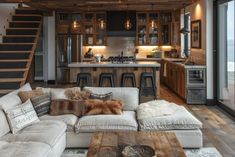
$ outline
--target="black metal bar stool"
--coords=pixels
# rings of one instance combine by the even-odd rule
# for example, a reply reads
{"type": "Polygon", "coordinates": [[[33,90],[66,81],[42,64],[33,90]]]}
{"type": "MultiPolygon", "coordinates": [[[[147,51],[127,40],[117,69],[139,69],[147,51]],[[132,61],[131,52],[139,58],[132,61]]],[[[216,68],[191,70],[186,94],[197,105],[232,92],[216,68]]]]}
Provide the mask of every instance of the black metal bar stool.
{"type": "Polygon", "coordinates": [[[136,87],[136,83],[135,74],[133,73],[124,73],[122,74],[121,83],[121,87],[126,87],[126,85],[125,84],[127,79],[130,79],[131,81],[131,85],[132,87],[136,87]]]}
{"type": "Polygon", "coordinates": [[[92,86],[92,82],[91,75],[90,73],[78,73],[77,76],[77,86],[81,87],[82,88],[86,86],[92,86]]]}
{"type": "Polygon", "coordinates": [[[141,72],[140,86],[140,90],[139,92],[140,96],[145,95],[143,96],[153,95],[156,99],[156,88],[154,80],[154,76],[153,73],[149,72],[144,72],[142,74],[141,72]],[[147,83],[148,79],[150,81],[150,85],[149,87],[147,83]]]}
{"type": "Polygon", "coordinates": [[[104,81],[107,80],[109,81],[110,85],[110,87],[115,87],[114,78],[113,74],[111,73],[102,73],[100,74],[99,83],[99,87],[103,87],[104,85],[104,81]]]}

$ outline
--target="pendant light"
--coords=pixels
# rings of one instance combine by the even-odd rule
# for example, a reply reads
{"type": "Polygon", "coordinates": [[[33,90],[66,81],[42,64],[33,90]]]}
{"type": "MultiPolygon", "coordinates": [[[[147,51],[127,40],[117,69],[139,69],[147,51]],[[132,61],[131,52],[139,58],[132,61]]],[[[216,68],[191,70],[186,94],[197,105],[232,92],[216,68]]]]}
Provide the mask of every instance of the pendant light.
{"type": "Polygon", "coordinates": [[[98,19],[99,24],[99,28],[102,30],[104,30],[106,25],[105,20],[103,18],[99,18],[101,19],[98,19]]]}
{"type": "Polygon", "coordinates": [[[125,21],[124,26],[126,30],[130,30],[132,28],[132,24],[129,16],[128,5],[127,3],[127,8],[126,19],[126,23],[125,21]]]}
{"type": "Polygon", "coordinates": [[[79,29],[80,27],[80,25],[78,21],[74,20],[72,24],[72,28],[75,30],[79,29]]]}
{"type": "Polygon", "coordinates": [[[184,7],[184,27],[180,30],[180,34],[181,33],[185,35],[189,33],[190,32],[187,28],[187,22],[185,16],[186,16],[185,9],[185,5],[184,7]]]}
{"type": "Polygon", "coordinates": [[[152,3],[152,8],[153,16],[150,22],[151,29],[155,29],[157,25],[155,19],[154,8],[152,3]]]}

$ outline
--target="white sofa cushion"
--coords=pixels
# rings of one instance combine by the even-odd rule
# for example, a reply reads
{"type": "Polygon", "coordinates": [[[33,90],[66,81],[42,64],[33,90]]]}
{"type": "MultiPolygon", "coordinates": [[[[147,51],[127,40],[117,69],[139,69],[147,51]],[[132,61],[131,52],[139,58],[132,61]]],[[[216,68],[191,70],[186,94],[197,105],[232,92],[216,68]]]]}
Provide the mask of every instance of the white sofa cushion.
{"type": "Polygon", "coordinates": [[[83,89],[91,91],[92,93],[99,94],[105,94],[111,92],[112,92],[112,98],[114,99],[118,99],[122,100],[124,104],[124,108],[123,109],[127,111],[135,111],[137,108],[139,104],[139,92],[138,88],[124,87],[86,87],[83,89]]]}
{"type": "Polygon", "coordinates": [[[9,143],[4,141],[0,141],[0,156],[3,157],[47,157],[49,153],[51,150],[50,146],[46,144],[42,143],[34,142],[15,142],[9,143]]]}
{"type": "Polygon", "coordinates": [[[76,123],[77,123],[78,117],[72,114],[65,114],[67,115],[63,115],[55,116],[45,115],[41,117],[38,118],[41,120],[56,120],[63,121],[66,125],[67,123],[67,130],[65,131],[70,132],[74,132],[74,128],[76,123]]]}
{"type": "Polygon", "coordinates": [[[22,103],[20,97],[18,96],[18,92],[21,91],[31,91],[32,89],[29,83],[26,84],[17,90],[14,91],[4,96],[0,97],[0,107],[1,109],[5,109],[5,110],[20,104],[22,103]]]}
{"type": "Polygon", "coordinates": [[[17,90],[14,91],[4,96],[0,97],[0,123],[1,121],[0,126],[0,137],[8,133],[9,131],[10,133],[10,129],[6,116],[4,119],[5,113],[3,113],[2,109],[9,109],[13,107],[22,103],[20,97],[17,95],[19,91],[28,91],[32,90],[32,89],[29,83],[26,84],[17,90]]]}
{"type": "Polygon", "coordinates": [[[6,116],[7,116],[10,128],[13,134],[16,134],[25,127],[31,124],[39,121],[38,117],[30,100],[29,98],[25,103],[19,105],[7,110],[5,110],[6,116]]]}
{"type": "Polygon", "coordinates": [[[47,144],[53,147],[62,136],[65,132],[66,128],[66,124],[60,121],[50,120],[46,120],[48,121],[42,121],[38,122],[26,127],[22,130],[20,134],[8,134],[0,138],[0,141],[15,142],[27,142],[31,141],[35,142],[39,142],[47,144]]]}
{"type": "Polygon", "coordinates": [[[68,89],[71,89],[80,91],[80,87],[64,88],[48,88],[38,87],[35,89],[42,89],[43,92],[49,94],[50,94],[51,98],[51,100],[60,99],[67,99],[69,98],[65,95],[65,91],[68,89]]]}
{"type": "Polygon", "coordinates": [[[75,125],[75,129],[77,133],[85,132],[86,133],[90,132],[109,131],[137,131],[138,128],[136,120],[136,116],[134,111],[124,111],[122,115],[100,115],[88,116],[84,116],[79,119],[77,124],[75,125]]]}
{"type": "Polygon", "coordinates": [[[178,106],[174,114],[166,116],[155,117],[151,117],[146,119],[142,119],[138,120],[140,130],[183,130],[198,129],[202,128],[202,123],[196,118],[187,110],[182,106],[178,106]]]}
{"type": "Polygon", "coordinates": [[[0,110],[0,137],[6,134],[10,131],[9,125],[6,117],[5,114],[1,108],[0,110]]]}

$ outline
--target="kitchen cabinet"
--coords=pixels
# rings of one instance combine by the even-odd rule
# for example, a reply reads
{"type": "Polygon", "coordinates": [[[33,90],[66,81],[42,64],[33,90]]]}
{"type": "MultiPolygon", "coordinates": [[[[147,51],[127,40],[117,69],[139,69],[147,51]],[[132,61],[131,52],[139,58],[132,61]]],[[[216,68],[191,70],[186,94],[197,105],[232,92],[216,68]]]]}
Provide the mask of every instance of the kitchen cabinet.
{"type": "Polygon", "coordinates": [[[160,13],[160,27],[161,31],[160,29],[161,34],[160,39],[160,44],[163,45],[171,45],[171,27],[172,17],[172,13],[170,12],[164,12],[160,13]]]}
{"type": "Polygon", "coordinates": [[[137,26],[136,29],[136,45],[140,46],[143,45],[158,45],[159,43],[159,37],[158,33],[159,29],[159,22],[158,18],[159,14],[158,12],[138,12],[136,15],[137,26]],[[151,22],[153,22],[153,25],[156,27],[151,27],[151,22]]]}
{"type": "Polygon", "coordinates": [[[84,35],[84,46],[97,46],[106,45],[106,13],[104,12],[97,12],[91,13],[93,12],[87,12],[89,13],[84,13],[83,21],[84,27],[83,33],[84,35]]]}
{"type": "Polygon", "coordinates": [[[164,11],[158,12],[160,11],[144,12],[137,12],[136,15],[136,45],[139,46],[163,46],[174,45],[172,46],[180,45],[180,11],[177,10],[172,12],[170,11],[164,11]],[[155,27],[152,27],[152,26],[154,22],[155,27]]]}
{"type": "Polygon", "coordinates": [[[163,83],[173,91],[179,96],[184,99],[186,99],[186,83],[185,79],[186,75],[185,74],[185,70],[184,66],[180,65],[181,64],[176,64],[176,63],[163,60],[162,63],[162,69],[160,70],[164,70],[160,73],[163,74],[162,79],[162,83],[163,83]],[[165,72],[163,71],[166,70],[165,72]]]}
{"type": "Polygon", "coordinates": [[[62,13],[57,13],[56,16],[56,33],[59,34],[81,34],[82,30],[82,13],[66,13],[60,12],[62,13]],[[76,22],[76,26],[78,26],[78,28],[74,28],[73,22],[75,21],[76,22]]]}

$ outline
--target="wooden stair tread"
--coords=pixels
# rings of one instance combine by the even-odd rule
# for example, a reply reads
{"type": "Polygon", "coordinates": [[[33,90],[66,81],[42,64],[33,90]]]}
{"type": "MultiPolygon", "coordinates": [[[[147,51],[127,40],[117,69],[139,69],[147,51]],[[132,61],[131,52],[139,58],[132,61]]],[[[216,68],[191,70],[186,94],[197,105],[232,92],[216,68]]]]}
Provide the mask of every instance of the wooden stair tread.
{"type": "Polygon", "coordinates": [[[0,43],[0,45],[32,45],[36,43],[34,43],[0,43]]]}
{"type": "Polygon", "coordinates": [[[20,7],[16,8],[16,10],[37,10],[37,9],[30,7],[20,7]]]}
{"type": "Polygon", "coordinates": [[[0,89],[0,94],[6,94],[11,92],[15,90],[13,89],[0,89]]]}
{"type": "Polygon", "coordinates": [[[6,82],[6,83],[9,82],[20,82],[26,80],[23,78],[0,78],[0,81],[1,83],[6,82]]]}
{"type": "Polygon", "coordinates": [[[33,51],[5,51],[7,50],[1,51],[0,49],[0,53],[31,53],[33,51]]]}
{"type": "Polygon", "coordinates": [[[7,68],[5,69],[0,69],[0,72],[20,72],[23,71],[21,72],[26,71],[29,69],[25,68],[8,68],[10,69],[7,68]]]}
{"type": "Polygon", "coordinates": [[[5,35],[2,37],[18,37],[16,38],[21,37],[37,37],[37,35],[5,35]]]}
{"type": "Polygon", "coordinates": [[[23,28],[19,27],[17,28],[13,27],[10,27],[6,29],[15,30],[38,30],[40,28],[23,28]]]}
{"type": "Polygon", "coordinates": [[[42,17],[42,15],[38,14],[15,14],[12,16],[35,16],[42,17]]]}
{"type": "Polygon", "coordinates": [[[27,62],[31,60],[28,59],[0,59],[0,62],[27,62]]]}
{"type": "Polygon", "coordinates": [[[10,23],[42,23],[39,21],[10,21],[10,23]]]}

